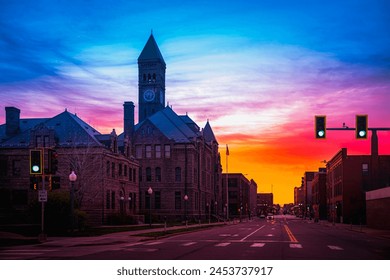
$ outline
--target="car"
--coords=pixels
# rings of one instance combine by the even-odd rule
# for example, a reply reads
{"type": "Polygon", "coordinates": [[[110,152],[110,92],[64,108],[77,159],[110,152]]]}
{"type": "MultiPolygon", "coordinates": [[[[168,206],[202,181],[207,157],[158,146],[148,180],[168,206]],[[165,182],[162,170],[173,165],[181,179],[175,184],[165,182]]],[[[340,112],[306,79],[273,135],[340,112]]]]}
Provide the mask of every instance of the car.
{"type": "Polygon", "coordinates": [[[263,214],[262,213],[259,217],[262,219],[265,219],[265,215],[263,214]]]}
{"type": "Polygon", "coordinates": [[[268,213],[267,216],[268,221],[269,220],[273,220],[274,218],[274,217],[273,213],[268,213]]]}

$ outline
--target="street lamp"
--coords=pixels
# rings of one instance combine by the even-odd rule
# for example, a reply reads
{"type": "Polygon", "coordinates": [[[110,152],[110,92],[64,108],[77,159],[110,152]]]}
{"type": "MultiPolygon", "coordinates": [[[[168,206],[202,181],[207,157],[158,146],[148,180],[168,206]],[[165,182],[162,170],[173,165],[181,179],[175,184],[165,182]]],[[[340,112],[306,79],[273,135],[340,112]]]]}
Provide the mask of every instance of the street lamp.
{"type": "Polygon", "coordinates": [[[149,221],[150,227],[152,227],[151,214],[151,205],[152,203],[151,196],[153,192],[153,190],[150,186],[148,190],[149,191],[147,191],[149,195],[149,221]]]}
{"type": "Polygon", "coordinates": [[[187,194],[184,196],[185,208],[185,223],[187,228],[188,223],[187,216],[187,204],[188,198],[189,198],[187,194]]]}
{"type": "Polygon", "coordinates": [[[69,179],[71,183],[71,191],[70,198],[71,210],[71,230],[73,233],[74,227],[74,184],[77,179],[77,176],[73,170],[69,176],[69,179]]]}
{"type": "Polygon", "coordinates": [[[215,214],[218,220],[219,223],[218,209],[218,202],[216,201],[214,202],[215,208],[215,214]]]}

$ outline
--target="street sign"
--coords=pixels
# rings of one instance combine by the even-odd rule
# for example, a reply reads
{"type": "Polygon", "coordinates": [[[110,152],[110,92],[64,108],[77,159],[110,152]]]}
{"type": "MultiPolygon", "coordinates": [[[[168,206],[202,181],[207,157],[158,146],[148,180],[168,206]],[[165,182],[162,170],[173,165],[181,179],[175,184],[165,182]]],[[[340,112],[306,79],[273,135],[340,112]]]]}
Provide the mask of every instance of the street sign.
{"type": "Polygon", "coordinates": [[[47,191],[45,190],[39,190],[38,197],[38,201],[41,202],[47,202],[47,191]]]}

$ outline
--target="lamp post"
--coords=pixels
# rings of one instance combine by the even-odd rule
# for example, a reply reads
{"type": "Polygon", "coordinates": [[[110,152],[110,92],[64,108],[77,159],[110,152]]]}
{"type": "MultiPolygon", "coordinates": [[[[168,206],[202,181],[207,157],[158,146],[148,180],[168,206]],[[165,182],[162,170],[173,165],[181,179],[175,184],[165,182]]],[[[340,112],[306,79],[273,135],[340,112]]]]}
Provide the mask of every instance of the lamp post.
{"type": "Polygon", "coordinates": [[[131,195],[130,193],[128,199],[129,205],[129,209],[130,215],[132,212],[132,206],[131,199],[132,201],[131,195]]]}
{"type": "Polygon", "coordinates": [[[217,217],[219,223],[218,209],[218,202],[216,201],[214,202],[215,208],[215,214],[217,217]]]}
{"type": "Polygon", "coordinates": [[[147,191],[149,195],[149,221],[150,227],[152,227],[151,214],[151,205],[152,203],[151,196],[153,192],[153,190],[150,186],[148,190],[149,191],[147,191]]]}
{"type": "Polygon", "coordinates": [[[77,179],[77,176],[73,170],[69,176],[69,179],[71,183],[70,203],[71,217],[71,232],[73,232],[74,228],[74,184],[77,179]]]}
{"type": "Polygon", "coordinates": [[[185,224],[187,228],[188,223],[187,214],[188,214],[187,211],[187,204],[188,198],[189,198],[187,194],[184,196],[185,210],[185,224]]]}

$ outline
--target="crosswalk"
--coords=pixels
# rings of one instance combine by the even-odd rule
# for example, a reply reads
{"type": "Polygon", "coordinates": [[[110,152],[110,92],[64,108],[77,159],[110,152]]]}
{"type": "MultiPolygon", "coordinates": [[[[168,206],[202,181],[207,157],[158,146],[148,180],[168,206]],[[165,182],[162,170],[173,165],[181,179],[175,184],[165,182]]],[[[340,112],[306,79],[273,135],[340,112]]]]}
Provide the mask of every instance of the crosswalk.
{"type": "Polygon", "coordinates": [[[12,249],[1,250],[0,253],[0,259],[15,260],[21,260],[32,259],[41,256],[43,256],[48,253],[53,251],[55,250],[49,249],[39,249],[35,248],[27,249],[22,249],[10,248],[12,249]]]}
{"type": "MultiPolygon", "coordinates": [[[[248,247],[253,248],[262,248],[278,242],[266,241],[243,242],[235,240],[220,242],[215,241],[217,240],[205,240],[201,241],[189,241],[175,242],[177,246],[184,247],[196,246],[198,244],[205,243],[213,243],[212,247],[228,247],[234,244],[242,243],[247,244],[248,247]]],[[[290,249],[304,249],[303,245],[297,242],[279,242],[280,243],[286,243],[290,249]]],[[[164,244],[169,242],[162,241],[156,241],[152,242],[147,242],[141,245],[148,246],[154,246],[164,244]]],[[[335,251],[342,251],[345,249],[336,245],[326,245],[327,249],[335,251]]]]}

